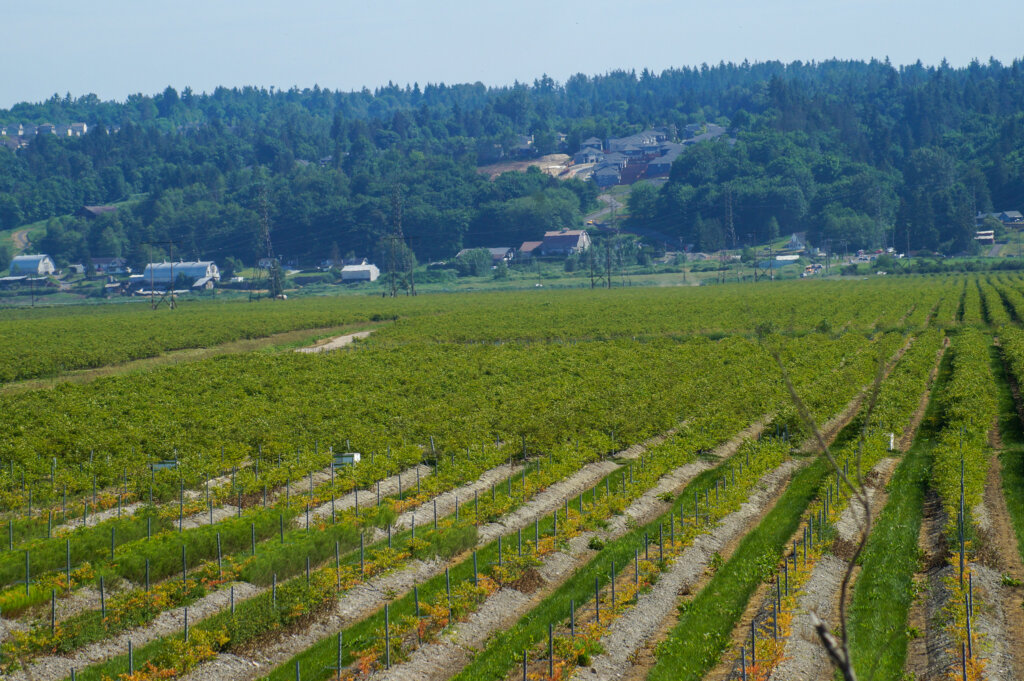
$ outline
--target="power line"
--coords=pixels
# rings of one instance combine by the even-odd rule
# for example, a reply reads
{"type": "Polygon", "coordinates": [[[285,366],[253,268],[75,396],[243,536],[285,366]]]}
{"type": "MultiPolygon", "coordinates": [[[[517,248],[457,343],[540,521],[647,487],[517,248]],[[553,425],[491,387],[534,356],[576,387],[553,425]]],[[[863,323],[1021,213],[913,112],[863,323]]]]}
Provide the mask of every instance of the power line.
{"type": "Polygon", "coordinates": [[[150,301],[151,309],[156,310],[166,299],[168,304],[168,309],[176,309],[176,304],[174,298],[174,258],[173,251],[176,241],[170,240],[166,241],[143,242],[143,245],[150,245],[150,261],[149,265],[150,269],[150,301]],[[158,301],[154,301],[155,293],[155,274],[156,264],[153,259],[153,245],[168,245],[170,253],[170,284],[168,289],[161,297],[158,301]]]}

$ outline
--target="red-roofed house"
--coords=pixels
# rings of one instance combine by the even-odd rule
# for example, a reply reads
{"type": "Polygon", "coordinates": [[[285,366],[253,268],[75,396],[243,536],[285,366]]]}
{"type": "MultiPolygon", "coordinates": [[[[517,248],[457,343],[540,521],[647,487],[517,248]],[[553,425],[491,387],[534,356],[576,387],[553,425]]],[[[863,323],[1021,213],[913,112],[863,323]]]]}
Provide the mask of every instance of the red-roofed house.
{"type": "Polygon", "coordinates": [[[522,243],[519,249],[519,257],[522,259],[527,259],[539,254],[538,249],[542,245],[543,241],[527,241],[522,243]]]}

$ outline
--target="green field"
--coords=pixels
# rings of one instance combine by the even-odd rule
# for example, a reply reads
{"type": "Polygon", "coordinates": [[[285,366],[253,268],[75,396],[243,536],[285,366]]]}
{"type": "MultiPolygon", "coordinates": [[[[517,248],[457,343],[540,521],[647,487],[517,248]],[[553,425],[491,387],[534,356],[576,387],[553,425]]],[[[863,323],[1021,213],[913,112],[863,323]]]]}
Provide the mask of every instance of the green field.
{"type": "MultiPolygon", "coordinates": [[[[0,612],[25,626],[0,645],[0,671],[18,679],[26,668],[38,679],[46,655],[59,651],[67,661],[43,678],[114,679],[130,671],[126,650],[93,665],[84,651],[131,629],[141,633],[132,658],[133,681],[211,674],[221,655],[257,660],[272,679],[332,679],[339,632],[349,676],[360,680],[389,664],[417,671],[437,653],[449,659],[443,678],[520,679],[525,649],[531,679],[595,665],[657,679],[737,673],[747,616],[769,637],[775,578],[788,564],[795,591],[778,600],[787,619],[747,670],[750,679],[799,654],[786,651],[804,584],[828,555],[845,561],[838,526],[852,499],[812,436],[818,427],[852,481],[890,456],[888,434],[907,436],[947,337],[950,342],[924,424],[903,460],[895,461],[889,496],[863,557],[851,608],[855,661],[878,660],[893,679],[904,669],[923,494],[932,492],[946,510],[942,529],[955,563],[961,484],[969,560],[982,564],[993,554],[975,523],[992,454],[1003,455],[1002,489],[1011,505],[1024,495],[1014,445],[994,451],[988,427],[1011,410],[1007,379],[1024,375],[1024,278],[1008,273],[603,289],[532,287],[527,276],[502,283],[530,289],[402,296],[304,296],[283,301],[183,300],[176,311],[136,304],[0,310],[0,498],[0,612]],[[791,466],[765,507],[731,530],[735,539],[708,557],[687,595],[667,604],[658,634],[627,656],[612,644],[616,619],[628,624],[663,579],[674,579],[679,557],[719,533],[764,480],[791,466]],[[333,353],[293,353],[314,338],[360,329],[373,334],[333,353]],[[183,626],[146,633],[159,616],[186,606],[201,609],[186,641],[183,626]],[[110,594],[51,626],[50,615],[102,583],[110,594]],[[333,452],[361,452],[361,463],[332,471],[333,452]],[[894,603],[881,630],[867,624],[880,603],[894,603]],[[455,653],[461,622],[483,633],[455,653]],[[234,612],[226,595],[232,584],[239,594],[234,612]],[[336,604],[350,614],[332,619],[336,604]]],[[[1012,511],[1005,520],[1022,536],[1022,516],[1012,511]]],[[[971,665],[983,670],[987,651],[971,665]]]]}

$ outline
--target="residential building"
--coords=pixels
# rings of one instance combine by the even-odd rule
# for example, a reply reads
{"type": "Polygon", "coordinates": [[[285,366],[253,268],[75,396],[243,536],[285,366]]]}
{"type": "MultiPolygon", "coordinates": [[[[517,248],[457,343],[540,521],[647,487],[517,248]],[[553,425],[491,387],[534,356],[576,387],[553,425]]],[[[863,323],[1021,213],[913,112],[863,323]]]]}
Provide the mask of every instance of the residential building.
{"type": "Polygon", "coordinates": [[[666,142],[668,137],[664,131],[648,129],[639,133],[620,138],[611,138],[608,142],[608,150],[635,154],[656,153],[659,144],[666,142]]]}
{"type": "Polygon", "coordinates": [[[618,152],[612,152],[604,156],[602,165],[610,165],[615,166],[620,170],[624,169],[630,162],[630,158],[625,154],[618,152]]]}
{"type": "Polygon", "coordinates": [[[784,250],[789,250],[800,251],[806,249],[806,245],[803,238],[803,233],[793,233],[790,239],[784,247],[784,250]]]}
{"type": "Polygon", "coordinates": [[[109,258],[106,257],[102,258],[93,258],[92,261],[94,272],[99,275],[131,274],[131,270],[126,259],[119,257],[115,257],[109,258]]]}
{"type": "Polygon", "coordinates": [[[497,263],[502,261],[509,263],[515,258],[515,249],[511,247],[498,247],[496,248],[490,248],[486,249],[490,252],[492,262],[497,263]]]}
{"type": "Polygon", "coordinates": [[[672,165],[679,156],[680,152],[675,151],[667,153],[653,160],[647,165],[647,176],[651,177],[666,176],[670,173],[672,165]]]}
{"type": "Polygon", "coordinates": [[[522,259],[528,259],[539,253],[539,249],[543,242],[541,241],[524,241],[519,249],[519,257],[522,259]]]}
{"type": "Polygon", "coordinates": [[[598,138],[594,137],[590,137],[581,143],[581,150],[591,148],[599,151],[603,151],[603,145],[602,141],[598,138]]]}
{"type": "Polygon", "coordinates": [[[1005,225],[1024,226],[1024,215],[1019,211],[1002,211],[1000,212],[983,213],[979,212],[976,216],[976,225],[980,226],[987,219],[991,218],[999,221],[1005,225]]]}
{"type": "Polygon", "coordinates": [[[510,153],[514,156],[522,158],[536,155],[536,149],[534,146],[534,135],[521,135],[516,138],[516,142],[511,148],[510,153]]]}
{"type": "Polygon", "coordinates": [[[595,149],[591,147],[584,147],[573,156],[573,162],[576,164],[597,163],[602,161],[605,155],[599,149],[595,149]]]}
{"type": "Polygon", "coordinates": [[[600,187],[610,187],[618,184],[620,180],[620,169],[614,165],[604,164],[597,168],[591,176],[593,181],[600,187]]]}
{"type": "Polygon", "coordinates": [[[474,247],[461,249],[454,257],[459,258],[466,254],[475,250],[485,250],[489,252],[492,262],[496,264],[501,261],[510,262],[515,256],[515,249],[511,247],[474,247]]]}
{"type": "Polygon", "coordinates": [[[35,276],[45,276],[54,274],[56,271],[55,263],[48,255],[42,254],[37,255],[20,255],[13,258],[10,265],[10,276],[22,276],[26,275],[35,276]]]}
{"type": "Polygon", "coordinates": [[[584,230],[572,230],[564,229],[559,231],[549,231],[545,232],[543,241],[538,249],[542,255],[567,255],[587,251],[591,245],[591,240],[588,233],[584,230]]]}

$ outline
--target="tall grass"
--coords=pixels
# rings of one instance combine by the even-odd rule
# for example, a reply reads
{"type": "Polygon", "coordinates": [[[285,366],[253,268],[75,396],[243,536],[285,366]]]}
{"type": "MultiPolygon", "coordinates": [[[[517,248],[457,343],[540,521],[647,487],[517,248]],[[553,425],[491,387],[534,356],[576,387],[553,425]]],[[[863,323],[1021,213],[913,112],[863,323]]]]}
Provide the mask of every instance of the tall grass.
{"type": "MultiPolygon", "coordinates": [[[[132,516],[76,531],[66,538],[70,541],[70,557],[72,569],[85,562],[95,562],[110,558],[112,529],[116,547],[134,542],[147,536],[147,518],[152,518],[152,527],[154,532],[170,529],[170,520],[162,520],[147,508],[132,516]]],[[[30,551],[30,572],[35,575],[50,571],[59,571],[66,568],[68,544],[63,536],[34,542],[23,547],[30,551]]],[[[25,550],[14,550],[0,555],[0,585],[9,585],[19,581],[24,582],[25,566],[25,550]]]]}

